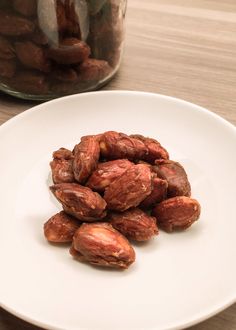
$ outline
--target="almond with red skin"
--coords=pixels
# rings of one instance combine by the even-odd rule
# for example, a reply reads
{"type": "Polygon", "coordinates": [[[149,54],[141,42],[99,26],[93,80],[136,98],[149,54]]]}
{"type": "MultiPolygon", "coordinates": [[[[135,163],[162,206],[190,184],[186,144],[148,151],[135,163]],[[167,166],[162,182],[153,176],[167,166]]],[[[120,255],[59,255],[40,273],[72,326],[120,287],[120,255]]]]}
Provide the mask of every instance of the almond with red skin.
{"type": "Polygon", "coordinates": [[[48,49],[48,54],[47,52],[48,57],[52,59],[56,62],[60,64],[67,64],[65,65],[72,64],[80,63],[82,62],[88,58],[90,54],[90,48],[84,41],[78,40],[80,39],[69,37],[71,38],[66,38],[61,41],[59,45],[53,46],[52,47],[48,49]]]}
{"type": "Polygon", "coordinates": [[[191,196],[191,187],[186,173],[185,170],[181,164],[177,162],[170,160],[156,160],[155,162],[156,166],[153,166],[153,170],[160,178],[165,179],[168,183],[168,197],[183,196],[187,196],[187,197],[191,196]]]}
{"type": "Polygon", "coordinates": [[[107,61],[94,59],[88,58],[88,59],[84,61],[78,66],[77,71],[79,75],[80,81],[99,81],[103,79],[108,76],[111,71],[112,70],[107,61]]]}
{"type": "Polygon", "coordinates": [[[37,10],[37,0],[13,0],[13,8],[19,13],[25,16],[32,16],[36,14],[37,10]]]}
{"type": "Polygon", "coordinates": [[[143,159],[147,153],[147,149],[142,141],[132,138],[125,134],[113,131],[106,131],[102,136],[100,140],[100,148],[102,157],[106,159],[117,159],[126,158],[130,160],[136,160],[143,159]]]}
{"type": "Polygon", "coordinates": [[[74,151],[74,157],[73,166],[74,176],[76,180],[80,183],[85,183],[88,178],[91,174],[96,168],[98,163],[100,152],[99,144],[97,140],[96,136],[85,136],[81,138],[81,142],[77,145],[75,146],[74,151]]]}
{"type": "Polygon", "coordinates": [[[35,43],[36,45],[43,46],[47,45],[49,41],[46,35],[37,27],[33,34],[31,36],[31,41],[35,43]]]}
{"type": "MultiPolygon", "coordinates": [[[[124,39],[124,29],[123,22],[120,18],[121,10],[120,3],[114,0],[109,9],[106,4],[100,12],[95,15],[94,16],[90,15],[90,32],[88,38],[88,42],[91,46],[93,58],[102,59],[108,61],[110,65],[114,65],[114,64],[119,62],[120,58],[121,45],[124,39]]],[[[89,7],[100,6],[103,0],[95,1],[97,0],[86,1],[89,3],[89,7]]]]}
{"type": "Polygon", "coordinates": [[[149,209],[153,207],[156,204],[166,199],[167,195],[167,191],[168,185],[167,181],[156,177],[157,178],[153,178],[152,186],[153,186],[151,194],[144,199],[141,203],[140,206],[142,209],[149,209]]]}
{"type": "Polygon", "coordinates": [[[62,159],[69,160],[74,158],[74,156],[71,150],[61,147],[61,148],[53,152],[53,158],[56,159],[62,159]]]}
{"type": "Polygon", "coordinates": [[[137,135],[131,135],[132,138],[135,138],[143,142],[147,148],[148,150],[147,154],[145,155],[143,159],[150,163],[155,163],[153,162],[157,159],[169,159],[169,155],[166,149],[162,147],[160,143],[156,140],[151,138],[136,134],[137,135]]]}
{"type": "Polygon", "coordinates": [[[155,217],[150,216],[138,208],[134,208],[120,213],[111,213],[109,217],[110,222],[112,226],[120,232],[129,239],[139,241],[146,241],[150,239],[154,236],[158,234],[158,230],[155,217]]]}
{"type": "Polygon", "coordinates": [[[62,183],[60,184],[56,184],[50,187],[50,189],[59,202],[61,203],[65,212],[73,216],[82,221],[89,222],[93,222],[101,219],[106,216],[106,202],[98,193],[94,192],[89,188],[80,185],[75,183],[62,183]]]}
{"type": "Polygon", "coordinates": [[[80,228],[76,232],[73,238],[73,244],[70,252],[77,260],[88,262],[94,265],[99,266],[103,266],[115,268],[126,269],[135,261],[135,252],[134,250],[126,238],[122,235],[109,224],[107,223],[94,223],[92,224],[82,224],[80,228]]]}
{"type": "Polygon", "coordinates": [[[49,72],[50,70],[50,62],[46,57],[43,49],[30,41],[26,41],[24,42],[19,42],[15,43],[15,47],[16,53],[18,58],[25,67],[39,70],[43,72],[49,72]]]}
{"type": "Polygon", "coordinates": [[[179,197],[174,197],[163,201],[156,206],[153,210],[152,214],[156,217],[157,223],[161,228],[167,232],[171,232],[175,230],[184,230],[191,226],[198,219],[200,215],[201,209],[200,205],[197,200],[184,196],[177,196],[179,197]]]}
{"type": "Polygon", "coordinates": [[[5,38],[1,36],[0,37],[0,59],[3,59],[7,60],[12,59],[15,57],[15,51],[13,45],[5,38]]]}
{"type": "Polygon", "coordinates": [[[50,166],[52,171],[52,177],[54,184],[61,183],[70,183],[75,182],[75,180],[73,172],[73,161],[74,157],[73,153],[69,150],[65,148],[60,148],[60,149],[54,152],[53,153],[53,161],[50,162],[50,166]]]}
{"type": "Polygon", "coordinates": [[[90,187],[93,190],[103,192],[107,186],[109,186],[114,180],[122,175],[126,170],[132,166],[131,162],[125,159],[118,159],[120,160],[115,160],[102,163],[99,163],[96,170],[93,172],[86,184],[86,186],[90,187]]]}
{"type": "Polygon", "coordinates": [[[1,77],[10,78],[14,76],[16,69],[16,64],[14,60],[13,59],[5,60],[4,59],[0,59],[0,75],[1,77]]]}
{"type": "Polygon", "coordinates": [[[150,168],[148,166],[141,164],[133,165],[129,168],[119,177],[112,182],[105,190],[104,199],[106,200],[108,209],[118,211],[124,211],[130,208],[138,206],[147,196],[151,194],[152,188],[152,180],[150,168]]]}
{"type": "Polygon", "coordinates": [[[50,218],[44,225],[44,234],[46,239],[50,242],[57,243],[61,243],[72,242],[73,237],[76,231],[82,223],[78,221],[78,220],[62,211],[61,211],[50,218]]]}
{"type": "Polygon", "coordinates": [[[56,79],[60,81],[67,82],[74,82],[78,81],[78,77],[77,73],[74,69],[66,67],[62,67],[60,68],[58,67],[52,71],[51,76],[54,79],[56,79]]]}
{"type": "Polygon", "coordinates": [[[43,95],[48,93],[48,85],[47,83],[44,75],[38,72],[25,70],[26,71],[18,71],[16,76],[14,76],[14,79],[8,79],[7,83],[11,89],[12,88],[13,88],[18,91],[21,92],[29,94],[38,95],[43,95]]]}
{"type": "Polygon", "coordinates": [[[25,18],[19,17],[19,16],[2,11],[0,11],[0,34],[2,34],[8,36],[13,36],[15,37],[20,36],[24,36],[33,33],[33,32],[35,28],[35,24],[29,20],[25,18]]]}
{"type": "Polygon", "coordinates": [[[52,171],[52,176],[53,182],[54,184],[61,183],[71,183],[75,182],[73,171],[73,160],[58,159],[54,159],[54,160],[50,162],[50,166],[52,171]]]}

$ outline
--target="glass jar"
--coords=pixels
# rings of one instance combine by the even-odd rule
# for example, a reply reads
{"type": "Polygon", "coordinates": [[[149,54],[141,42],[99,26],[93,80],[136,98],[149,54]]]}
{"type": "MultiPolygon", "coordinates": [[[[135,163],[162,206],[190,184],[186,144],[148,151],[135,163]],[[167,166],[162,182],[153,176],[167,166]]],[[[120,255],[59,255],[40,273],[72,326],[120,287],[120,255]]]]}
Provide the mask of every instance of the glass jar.
{"type": "Polygon", "coordinates": [[[119,68],[122,54],[124,31],[124,20],[127,0],[0,0],[0,90],[15,96],[26,99],[45,100],[61,96],[93,90],[99,88],[110,80],[119,68]]]}

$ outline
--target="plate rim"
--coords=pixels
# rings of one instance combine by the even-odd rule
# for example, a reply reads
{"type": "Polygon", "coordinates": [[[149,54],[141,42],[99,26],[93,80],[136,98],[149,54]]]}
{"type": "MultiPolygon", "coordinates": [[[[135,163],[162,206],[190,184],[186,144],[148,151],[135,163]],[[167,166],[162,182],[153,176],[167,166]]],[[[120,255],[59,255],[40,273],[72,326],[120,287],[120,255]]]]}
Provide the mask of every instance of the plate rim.
{"type": "Polygon", "coordinates": [[[89,96],[98,95],[102,95],[106,96],[106,94],[121,94],[126,95],[130,94],[135,96],[137,95],[152,96],[167,100],[171,100],[179,103],[183,103],[190,106],[195,108],[197,111],[202,112],[210,116],[216,120],[219,120],[221,123],[226,125],[236,133],[236,126],[230,122],[226,119],[214,112],[204,107],[186,100],[168,95],[150,92],[140,91],[118,90],[109,90],[105,91],[100,91],[88,92],[84,93],[65,96],[41,103],[29,108],[9,119],[0,125],[0,133],[4,130],[10,125],[21,118],[27,116],[48,104],[55,104],[64,100],[76,98],[81,98],[89,96]]]}
{"type": "MultiPolygon", "coordinates": [[[[163,329],[157,328],[145,328],[145,330],[182,330],[189,327],[196,325],[207,320],[223,311],[229,307],[236,303],[236,297],[231,299],[233,300],[228,302],[227,302],[221,306],[220,306],[216,309],[212,310],[207,313],[206,313],[198,318],[192,318],[188,321],[184,323],[178,324],[175,326],[171,326],[167,328],[161,328],[163,329]]],[[[9,307],[1,303],[0,302],[0,307],[14,316],[15,316],[31,324],[45,329],[46,330],[67,330],[66,328],[56,327],[50,325],[41,321],[39,321],[27,316],[23,313],[20,313],[9,307]]],[[[81,327],[77,329],[80,330],[89,330],[89,328],[81,328],[81,327]]]]}

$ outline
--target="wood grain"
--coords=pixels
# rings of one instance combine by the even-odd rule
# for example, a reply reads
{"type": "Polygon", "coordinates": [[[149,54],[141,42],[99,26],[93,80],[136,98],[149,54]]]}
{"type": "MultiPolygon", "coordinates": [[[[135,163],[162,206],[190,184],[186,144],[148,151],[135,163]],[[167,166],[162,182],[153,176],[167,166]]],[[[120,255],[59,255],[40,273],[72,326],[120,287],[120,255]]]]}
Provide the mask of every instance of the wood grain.
{"type": "MultiPolygon", "coordinates": [[[[119,72],[113,80],[103,89],[110,90],[119,89],[147,91],[169,95],[184,99],[207,108],[228,120],[236,125],[236,0],[226,0],[222,1],[212,0],[130,0],[128,5],[126,46],[123,63],[119,72]]],[[[236,304],[235,304],[219,314],[200,324],[193,326],[188,330],[236,330],[236,304]]],[[[38,103],[35,102],[21,101],[0,93],[0,124],[38,103]]],[[[39,328],[33,326],[0,309],[0,330],[35,330],[39,328]]]]}

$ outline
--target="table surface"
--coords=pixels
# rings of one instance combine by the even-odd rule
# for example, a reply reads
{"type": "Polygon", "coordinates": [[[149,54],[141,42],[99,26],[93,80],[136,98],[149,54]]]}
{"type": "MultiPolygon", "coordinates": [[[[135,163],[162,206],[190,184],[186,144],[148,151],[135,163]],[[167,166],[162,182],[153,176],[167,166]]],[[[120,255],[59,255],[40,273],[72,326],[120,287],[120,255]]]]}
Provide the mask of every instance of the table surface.
{"type": "MultiPolygon", "coordinates": [[[[222,1],[214,0],[148,0],[144,1],[138,0],[130,0],[128,5],[127,22],[126,46],[123,63],[117,76],[103,89],[108,90],[139,90],[169,95],[184,99],[207,108],[223,117],[235,125],[236,123],[236,0],[226,0],[222,1]]],[[[236,304],[235,304],[219,314],[188,329],[195,330],[236,330],[236,304]]],[[[22,101],[0,93],[0,124],[38,103],[22,101]]],[[[36,330],[40,328],[31,325],[0,309],[0,330],[36,330]]]]}

